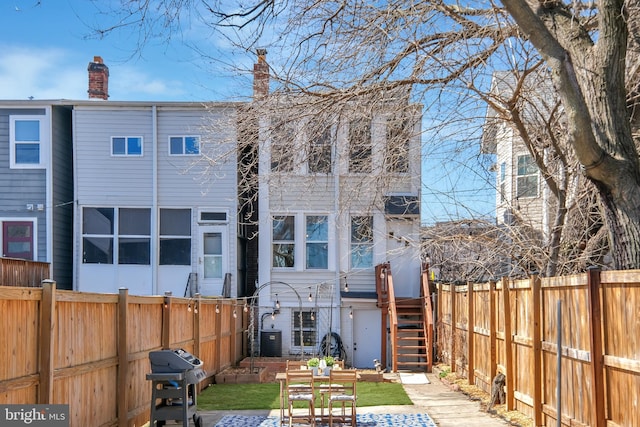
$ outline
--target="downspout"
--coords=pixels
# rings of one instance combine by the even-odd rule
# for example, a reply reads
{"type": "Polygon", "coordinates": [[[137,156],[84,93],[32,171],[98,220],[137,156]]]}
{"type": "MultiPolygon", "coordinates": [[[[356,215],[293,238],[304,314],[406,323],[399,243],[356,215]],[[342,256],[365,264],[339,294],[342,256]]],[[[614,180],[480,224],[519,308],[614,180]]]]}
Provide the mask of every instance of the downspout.
{"type": "MultiPolygon", "coordinates": [[[[53,216],[54,212],[53,201],[53,147],[53,123],[52,106],[48,105],[46,108],[48,127],[48,137],[49,141],[48,154],[48,165],[46,169],[46,182],[45,186],[46,192],[45,209],[46,237],[47,235],[46,252],[46,260],[50,265],[50,277],[52,277],[53,271],[53,216]]],[[[37,260],[37,247],[33,249],[37,260]]]]}
{"type": "Polygon", "coordinates": [[[79,208],[78,198],[77,155],[77,134],[75,130],[77,129],[76,120],[76,106],[74,106],[72,110],[72,122],[71,126],[72,132],[72,169],[73,173],[72,180],[73,189],[72,240],[72,252],[73,256],[72,269],[73,270],[72,277],[72,289],[78,292],[79,282],[79,265],[82,262],[79,257],[80,253],[79,244],[80,246],[81,220],[80,222],[81,212],[79,208]]]}
{"type": "Polygon", "coordinates": [[[157,112],[157,107],[154,103],[152,107],[152,195],[151,222],[151,252],[150,250],[152,273],[152,294],[159,295],[158,277],[159,227],[158,192],[158,149],[157,112]]]}
{"type": "MultiPolygon", "coordinates": [[[[338,222],[341,218],[339,209],[340,207],[340,167],[338,145],[338,133],[339,126],[336,129],[336,141],[332,148],[334,159],[334,201],[335,229],[335,282],[337,285],[337,289],[332,289],[332,299],[330,309],[330,332],[333,332],[333,296],[337,294],[338,307],[341,307],[342,303],[341,296],[341,280],[340,273],[341,269],[340,260],[341,248],[343,243],[340,239],[340,235],[339,230],[342,228],[338,222]]],[[[341,335],[341,309],[338,312],[338,322],[337,333],[341,335]]]]}

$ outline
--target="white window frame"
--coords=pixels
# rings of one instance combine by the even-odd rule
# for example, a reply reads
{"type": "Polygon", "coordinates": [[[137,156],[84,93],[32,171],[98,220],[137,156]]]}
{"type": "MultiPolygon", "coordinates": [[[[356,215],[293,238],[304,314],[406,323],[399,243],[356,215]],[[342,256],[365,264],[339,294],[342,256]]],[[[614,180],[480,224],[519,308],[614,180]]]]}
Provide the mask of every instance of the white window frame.
{"type": "Polygon", "coordinates": [[[48,150],[50,139],[48,123],[48,115],[9,115],[10,127],[9,131],[10,137],[10,168],[15,169],[39,169],[46,168],[48,161],[48,150]],[[16,121],[39,121],[39,140],[36,142],[32,141],[28,142],[16,141],[15,125],[16,121]],[[20,163],[16,162],[16,146],[21,144],[38,144],[39,152],[39,161],[36,163],[20,163]]]}
{"type": "Polygon", "coordinates": [[[516,172],[516,197],[519,199],[527,198],[530,199],[538,197],[540,189],[539,170],[531,154],[521,154],[516,156],[516,166],[515,164],[516,172]],[[531,178],[534,177],[536,181],[535,195],[520,195],[520,183],[521,179],[531,178]],[[520,174],[519,165],[519,160],[524,157],[529,157],[532,163],[537,170],[533,173],[520,174]]]}
{"type": "Polygon", "coordinates": [[[364,270],[372,268],[375,263],[374,259],[375,255],[374,250],[375,241],[374,226],[374,219],[373,215],[366,215],[364,214],[360,215],[352,214],[349,219],[349,261],[351,270],[364,270]],[[353,223],[355,218],[367,219],[370,223],[370,230],[371,240],[363,241],[354,240],[353,227],[353,223]],[[371,265],[355,265],[354,260],[354,255],[357,248],[359,253],[362,248],[370,252],[371,260],[371,265]]]}
{"type": "Polygon", "coordinates": [[[304,270],[325,271],[329,269],[330,263],[330,253],[331,251],[329,239],[329,216],[326,214],[305,214],[304,217],[305,236],[304,241],[304,248],[305,252],[304,261],[304,270]],[[310,239],[307,233],[307,220],[311,217],[323,217],[326,219],[326,223],[327,233],[326,240],[316,240],[310,239]],[[326,245],[326,256],[327,266],[323,268],[321,267],[308,267],[308,245],[310,244],[314,245],[318,244],[322,244],[326,245]]]}
{"type": "Polygon", "coordinates": [[[199,156],[201,153],[201,135],[169,135],[168,138],[168,152],[169,156],[199,156]],[[195,138],[197,142],[197,153],[186,153],[186,138],[195,138]],[[172,153],[172,148],[171,141],[175,138],[181,138],[182,142],[182,149],[181,153],[172,153]]]}
{"type": "Polygon", "coordinates": [[[144,136],[136,136],[130,135],[126,136],[120,135],[110,136],[110,153],[112,157],[140,157],[144,156],[144,136]],[[133,138],[140,139],[141,148],[140,149],[140,153],[132,154],[128,153],[128,140],[133,138]],[[125,138],[125,154],[114,154],[114,138],[125,138]]]}

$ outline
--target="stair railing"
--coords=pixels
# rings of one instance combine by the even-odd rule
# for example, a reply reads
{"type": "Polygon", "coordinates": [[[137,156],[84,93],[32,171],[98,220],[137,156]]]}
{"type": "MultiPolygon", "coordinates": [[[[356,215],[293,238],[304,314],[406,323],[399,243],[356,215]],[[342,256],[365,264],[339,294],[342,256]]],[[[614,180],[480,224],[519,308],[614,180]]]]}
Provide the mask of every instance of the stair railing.
{"type": "Polygon", "coordinates": [[[422,303],[421,307],[422,307],[424,335],[426,342],[427,372],[432,372],[433,356],[433,313],[431,300],[429,272],[429,264],[422,263],[420,283],[421,281],[420,291],[422,303]]]}

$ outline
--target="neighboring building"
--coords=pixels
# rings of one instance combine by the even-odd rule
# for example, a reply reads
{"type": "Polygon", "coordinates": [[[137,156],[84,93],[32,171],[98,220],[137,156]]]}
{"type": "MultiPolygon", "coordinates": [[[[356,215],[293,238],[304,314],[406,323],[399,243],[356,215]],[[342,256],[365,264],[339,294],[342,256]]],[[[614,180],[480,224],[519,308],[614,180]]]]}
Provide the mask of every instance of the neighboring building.
{"type": "MultiPolygon", "coordinates": [[[[265,58],[261,55],[255,68],[258,81],[254,107],[260,117],[259,166],[259,293],[261,338],[268,336],[281,344],[274,352],[281,355],[314,354],[331,341],[331,352],[348,359],[348,364],[359,367],[374,367],[374,359],[381,359],[381,309],[376,306],[377,299],[374,269],[377,264],[390,261],[397,297],[415,297],[419,295],[420,265],[420,231],[419,198],[421,182],[420,106],[410,104],[403,98],[370,104],[367,100],[345,104],[341,111],[315,112],[299,98],[287,100],[275,94],[269,95],[265,58]]],[[[274,350],[267,339],[261,340],[263,356],[274,350]]]]}
{"type": "Polygon", "coordinates": [[[235,154],[224,157],[224,153],[235,153],[236,139],[236,104],[114,102],[74,103],[75,201],[75,275],[78,291],[115,292],[122,286],[137,295],[162,294],[169,291],[178,296],[194,294],[238,296],[237,173],[235,154]]]}
{"type": "Polygon", "coordinates": [[[73,201],[71,109],[59,101],[0,101],[0,246],[4,257],[50,262],[52,266],[52,279],[56,280],[60,288],[72,289],[71,267],[73,262],[71,252],[73,201]]]}

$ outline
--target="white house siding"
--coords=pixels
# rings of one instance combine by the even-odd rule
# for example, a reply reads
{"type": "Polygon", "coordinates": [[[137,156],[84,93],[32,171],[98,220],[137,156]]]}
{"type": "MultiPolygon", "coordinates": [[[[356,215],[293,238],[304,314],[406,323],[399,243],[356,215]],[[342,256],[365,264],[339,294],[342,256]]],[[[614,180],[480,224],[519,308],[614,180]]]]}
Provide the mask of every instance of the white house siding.
{"type": "MultiPolygon", "coordinates": [[[[231,297],[236,295],[237,248],[236,235],[237,196],[235,146],[235,128],[227,125],[235,122],[235,107],[231,104],[209,111],[200,104],[172,103],[148,104],[126,103],[112,103],[85,104],[76,106],[75,121],[77,219],[76,224],[76,288],[85,291],[116,292],[119,287],[127,287],[132,294],[162,294],[168,291],[178,296],[185,295],[189,273],[198,273],[202,254],[202,232],[208,230],[224,232],[225,273],[231,273],[231,297]],[[82,263],[82,207],[135,208],[151,208],[151,265],[86,264],[82,263]],[[159,215],[162,208],[191,209],[191,265],[159,265],[159,215]],[[203,161],[201,156],[169,156],[169,136],[200,136],[201,144],[206,139],[223,147],[230,156],[225,162],[208,163],[203,161]],[[111,156],[111,136],[143,136],[143,156],[111,156]],[[223,212],[228,216],[226,221],[214,224],[198,222],[202,211],[223,212]],[[202,125],[213,118],[225,122],[224,131],[206,135],[202,125]]],[[[198,277],[199,290],[202,295],[222,295],[223,280],[205,283],[198,277]]],[[[206,152],[207,146],[202,146],[202,152],[206,152]]]]}
{"type": "Polygon", "coordinates": [[[375,277],[373,268],[351,270],[350,253],[351,215],[373,215],[374,237],[373,265],[389,261],[398,266],[397,274],[401,277],[399,296],[412,295],[418,290],[419,276],[419,218],[396,222],[385,215],[383,195],[404,195],[419,196],[421,184],[421,147],[419,109],[416,109],[416,132],[410,144],[410,173],[380,177],[386,145],[385,114],[376,115],[372,122],[372,172],[368,174],[352,174],[348,173],[347,126],[344,122],[338,128],[333,172],[338,175],[305,175],[303,166],[296,173],[272,174],[270,170],[269,141],[265,141],[260,160],[261,193],[269,196],[261,197],[260,212],[260,285],[268,284],[260,291],[260,328],[282,330],[282,354],[299,354],[301,350],[294,345],[292,312],[301,306],[304,311],[313,310],[317,320],[317,346],[303,348],[306,353],[315,353],[324,335],[330,331],[341,335],[349,363],[353,363],[354,351],[359,351],[364,359],[357,361],[364,367],[373,366],[373,353],[379,359],[380,315],[375,300],[375,277]],[[329,215],[329,268],[324,271],[304,270],[304,216],[313,214],[329,215]],[[271,220],[275,215],[293,215],[296,219],[296,261],[296,267],[287,269],[272,267],[271,220]],[[388,244],[388,233],[390,228],[413,240],[413,246],[388,244]],[[367,339],[362,339],[360,350],[354,345],[354,334],[366,334],[367,339]],[[354,318],[361,325],[366,324],[367,331],[354,331],[354,318]],[[271,314],[277,300],[280,304],[279,313],[272,319],[271,314]],[[361,298],[364,292],[372,298],[361,298]],[[348,284],[349,293],[344,292],[348,284]],[[309,293],[314,297],[309,301],[309,293]]]}

